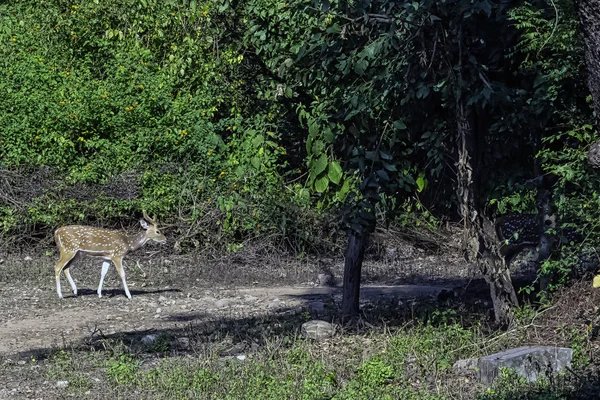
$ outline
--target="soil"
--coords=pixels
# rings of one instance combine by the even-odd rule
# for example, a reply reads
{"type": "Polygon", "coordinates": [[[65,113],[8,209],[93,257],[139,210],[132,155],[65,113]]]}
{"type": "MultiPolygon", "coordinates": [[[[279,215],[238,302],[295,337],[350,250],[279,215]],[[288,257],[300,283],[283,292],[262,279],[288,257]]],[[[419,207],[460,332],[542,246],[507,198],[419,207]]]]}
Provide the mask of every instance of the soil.
{"type": "MultiPolygon", "coordinates": [[[[63,300],[58,300],[51,268],[57,255],[20,255],[0,260],[0,361],[9,358],[18,358],[32,352],[77,345],[87,340],[118,335],[122,333],[144,335],[152,332],[185,329],[191,322],[196,325],[225,318],[231,320],[278,314],[310,313],[313,318],[331,318],[339,309],[342,289],[339,284],[343,271],[343,260],[330,258],[309,261],[274,257],[262,258],[249,254],[237,254],[231,258],[207,262],[183,256],[157,258],[150,248],[145,254],[139,252],[126,260],[128,283],[133,298],[130,302],[125,296],[120,281],[112,269],[106,277],[102,299],[96,293],[100,270],[97,260],[85,257],[73,267],[72,274],[78,287],[78,297],[73,296],[66,279],[62,279],[63,300]],[[329,286],[318,286],[319,277],[323,272],[336,276],[329,286]]],[[[470,281],[470,270],[460,258],[449,254],[430,254],[408,245],[404,245],[382,259],[367,259],[363,265],[362,303],[437,296],[443,290],[463,286],[470,281]]]]}
{"type": "MultiPolygon", "coordinates": [[[[185,329],[188,324],[221,318],[244,318],[271,313],[313,311],[318,314],[327,307],[335,307],[341,300],[341,287],[295,286],[238,288],[234,289],[219,288],[209,289],[183,285],[176,287],[148,288],[138,289],[130,287],[133,298],[130,302],[120,288],[105,290],[103,297],[99,299],[94,289],[80,288],[78,297],[66,294],[63,300],[58,299],[54,290],[46,285],[34,287],[11,286],[0,289],[0,296],[3,300],[0,322],[0,359],[37,350],[75,345],[95,335],[109,336],[124,332],[142,335],[157,331],[185,329]]],[[[365,285],[361,291],[361,301],[370,302],[386,299],[414,299],[437,295],[446,288],[438,286],[414,285],[365,285]]]]}

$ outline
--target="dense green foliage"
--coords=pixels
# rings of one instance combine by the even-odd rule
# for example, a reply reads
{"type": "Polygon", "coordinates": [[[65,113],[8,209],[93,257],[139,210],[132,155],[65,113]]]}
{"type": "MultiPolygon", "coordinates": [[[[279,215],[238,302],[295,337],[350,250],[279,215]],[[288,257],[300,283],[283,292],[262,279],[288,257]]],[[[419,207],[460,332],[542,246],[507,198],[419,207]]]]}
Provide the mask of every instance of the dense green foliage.
{"type": "MultiPolygon", "coordinates": [[[[551,202],[561,221],[557,234],[569,224],[585,232],[584,247],[599,243],[595,231],[600,215],[598,176],[584,164],[585,149],[596,137],[587,100],[581,51],[571,1],[496,3],[487,0],[450,2],[425,0],[402,3],[385,0],[370,2],[315,1],[277,2],[269,0],[227,1],[133,1],[75,3],[56,0],[41,2],[21,1],[0,6],[0,90],[7,94],[1,99],[0,168],[26,181],[42,181],[30,188],[16,177],[3,186],[18,189],[1,196],[0,223],[6,239],[34,234],[46,235],[60,223],[91,220],[114,221],[145,208],[174,224],[179,246],[228,246],[232,250],[250,236],[283,237],[297,251],[319,239],[319,213],[342,210],[346,226],[357,232],[373,230],[377,220],[391,221],[395,215],[424,214],[431,221],[456,218],[457,114],[463,110],[479,141],[474,152],[479,206],[491,215],[535,211],[541,175],[550,177],[551,202]]],[[[561,265],[549,263],[544,268],[565,270],[582,251],[571,248],[573,257],[561,257],[561,265]]]]}
{"type": "Polygon", "coordinates": [[[51,167],[55,180],[40,193],[30,188],[10,202],[0,203],[0,226],[12,235],[22,230],[24,225],[41,224],[51,230],[60,223],[93,219],[131,218],[132,211],[144,208],[170,219],[179,214],[179,223],[195,226],[188,238],[196,243],[208,234],[222,231],[229,238],[243,238],[251,234],[286,229],[284,217],[293,221],[295,198],[301,204],[306,202],[306,195],[284,188],[283,177],[288,170],[284,147],[280,144],[282,131],[269,106],[261,104],[245,82],[249,75],[240,43],[227,36],[227,21],[213,2],[191,3],[148,1],[90,2],[80,4],[58,1],[20,2],[0,6],[0,91],[5,94],[0,101],[2,131],[0,149],[1,166],[14,168],[28,178],[28,173],[17,166],[51,167]],[[103,189],[90,195],[84,188],[99,186],[103,189]]]}

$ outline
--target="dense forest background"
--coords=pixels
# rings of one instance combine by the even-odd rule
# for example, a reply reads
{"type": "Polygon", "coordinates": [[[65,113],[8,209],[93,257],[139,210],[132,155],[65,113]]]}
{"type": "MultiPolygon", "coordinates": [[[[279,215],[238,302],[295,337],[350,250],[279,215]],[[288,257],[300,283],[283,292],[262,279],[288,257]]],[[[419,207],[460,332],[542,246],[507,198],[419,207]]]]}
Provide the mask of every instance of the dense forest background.
{"type": "Polygon", "coordinates": [[[600,178],[585,162],[589,146],[597,140],[576,13],[570,0],[502,2],[479,0],[393,2],[389,1],[176,1],[124,0],[76,4],[69,0],[12,2],[0,5],[0,204],[0,245],[5,251],[35,244],[51,246],[51,233],[61,224],[80,223],[118,227],[135,223],[133,216],[144,208],[165,224],[175,251],[235,251],[253,239],[268,239],[273,246],[297,253],[331,250],[341,230],[363,237],[380,225],[438,228],[448,221],[463,226],[468,215],[484,215],[493,221],[505,214],[540,214],[542,202],[558,223],[546,232],[560,243],[541,267],[563,282],[573,266],[599,246],[600,178]]]}

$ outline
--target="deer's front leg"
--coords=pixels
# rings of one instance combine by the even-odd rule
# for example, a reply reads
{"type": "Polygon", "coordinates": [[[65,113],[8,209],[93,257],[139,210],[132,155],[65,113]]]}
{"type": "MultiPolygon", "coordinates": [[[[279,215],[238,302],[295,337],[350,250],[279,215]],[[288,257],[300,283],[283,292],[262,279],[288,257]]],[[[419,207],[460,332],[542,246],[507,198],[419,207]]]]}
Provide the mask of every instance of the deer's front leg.
{"type": "Polygon", "coordinates": [[[99,299],[100,298],[102,297],[102,288],[105,277],[109,269],[110,265],[111,264],[107,261],[106,261],[102,263],[101,277],[97,291],[99,299]]]}
{"type": "Polygon", "coordinates": [[[122,260],[121,258],[117,258],[113,260],[114,263],[118,273],[122,280],[123,285],[125,292],[125,293],[129,300],[133,299],[129,291],[126,281],[125,273],[124,269],[122,265],[122,260]]]}

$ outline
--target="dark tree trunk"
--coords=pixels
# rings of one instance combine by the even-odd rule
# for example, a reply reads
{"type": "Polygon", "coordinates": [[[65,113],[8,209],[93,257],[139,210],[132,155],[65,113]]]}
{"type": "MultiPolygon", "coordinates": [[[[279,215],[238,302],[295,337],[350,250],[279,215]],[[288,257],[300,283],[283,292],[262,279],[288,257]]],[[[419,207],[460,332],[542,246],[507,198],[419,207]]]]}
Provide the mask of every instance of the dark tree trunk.
{"type": "Polygon", "coordinates": [[[600,117],[600,3],[596,0],[576,0],[575,3],[578,13],[580,21],[580,26],[585,52],[585,57],[587,68],[587,83],[593,99],[593,108],[596,113],[596,118],[600,117]]]}
{"type": "Polygon", "coordinates": [[[479,153],[477,143],[477,136],[466,115],[464,105],[460,102],[457,106],[458,150],[457,181],[457,192],[460,204],[460,211],[463,218],[465,236],[463,243],[466,259],[477,262],[490,288],[496,322],[501,325],[508,325],[512,320],[514,306],[518,306],[518,299],[511,278],[509,267],[505,259],[500,253],[499,242],[494,225],[484,214],[484,210],[480,209],[479,192],[479,153]]]}
{"type": "Polygon", "coordinates": [[[361,279],[361,271],[365,248],[367,234],[359,234],[355,232],[350,232],[345,257],[344,282],[343,290],[342,311],[344,317],[351,317],[357,315],[359,311],[360,283],[361,279]]]}
{"type": "MultiPolygon", "coordinates": [[[[596,115],[596,127],[600,129],[600,29],[600,5],[598,0],[575,0],[575,5],[577,9],[580,21],[580,26],[585,52],[585,57],[587,69],[587,85],[592,95],[592,105],[596,115]]],[[[593,167],[600,168],[600,141],[591,146],[588,159],[593,167]]]]}

